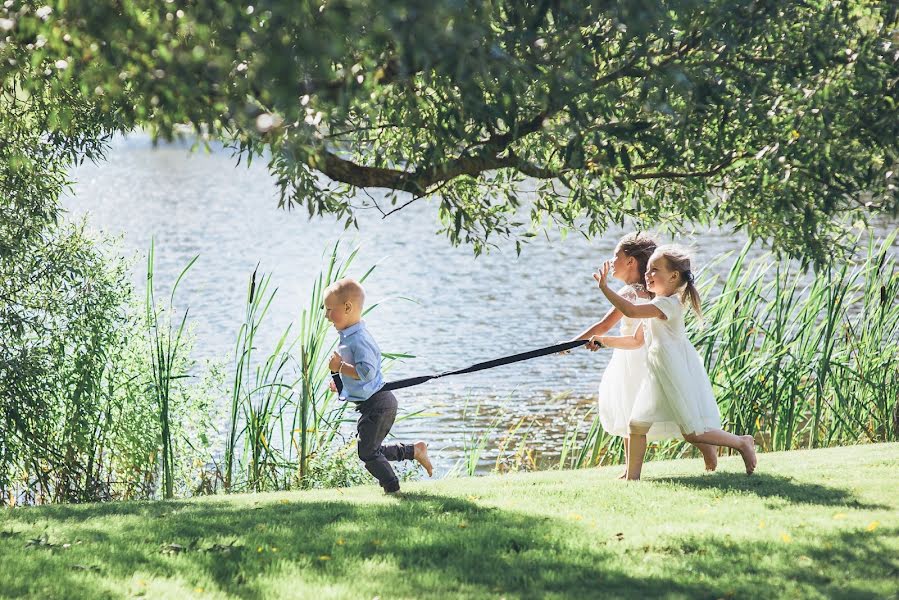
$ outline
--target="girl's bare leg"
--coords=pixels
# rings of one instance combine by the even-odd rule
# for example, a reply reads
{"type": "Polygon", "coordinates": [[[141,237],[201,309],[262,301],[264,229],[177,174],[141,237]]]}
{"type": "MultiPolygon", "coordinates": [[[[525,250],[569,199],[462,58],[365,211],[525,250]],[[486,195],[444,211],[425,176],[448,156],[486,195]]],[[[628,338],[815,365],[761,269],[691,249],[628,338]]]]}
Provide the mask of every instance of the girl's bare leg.
{"type": "Polygon", "coordinates": [[[717,452],[717,448],[713,445],[702,443],[692,443],[702,454],[705,464],[706,471],[712,472],[716,470],[718,461],[717,452]]]}
{"type": "Polygon", "coordinates": [[[646,434],[630,433],[629,455],[627,469],[627,480],[638,480],[640,479],[647,443],[646,434]]]}
{"type": "Polygon", "coordinates": [[[751,435],[738,436],[718,429],[705,432],[701,434],[688,434],[684,435],[685,440],[691,443],[709,444],[717,446],[723,446],[735,449],[740,453],[744,461],[747,474],[752,474],[755,469],[757,464],[757,460],[754,443],[754,439],[751,435]]]}
{"type": "Polygon", "coordinates": [[[623,441],[625,453],[625,470],[623,474],[618,479],[626,479],[628,471],[627,470],[629,462],[629,438],[624,436],[623,441]]]}

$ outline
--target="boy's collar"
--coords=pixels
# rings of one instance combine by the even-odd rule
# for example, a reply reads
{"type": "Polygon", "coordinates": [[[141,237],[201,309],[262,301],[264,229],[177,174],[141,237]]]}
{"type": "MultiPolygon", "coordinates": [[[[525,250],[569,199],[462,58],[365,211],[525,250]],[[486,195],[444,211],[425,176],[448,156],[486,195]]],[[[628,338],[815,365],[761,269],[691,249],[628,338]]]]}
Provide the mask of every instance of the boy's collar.
{"type": "Polygon", "coordinates": [[[339,336],[344,337],[350,335],[358,331],[364,327],[364,321],[360,319],[360,321],[341,330],[339,330],[339,336]]]}

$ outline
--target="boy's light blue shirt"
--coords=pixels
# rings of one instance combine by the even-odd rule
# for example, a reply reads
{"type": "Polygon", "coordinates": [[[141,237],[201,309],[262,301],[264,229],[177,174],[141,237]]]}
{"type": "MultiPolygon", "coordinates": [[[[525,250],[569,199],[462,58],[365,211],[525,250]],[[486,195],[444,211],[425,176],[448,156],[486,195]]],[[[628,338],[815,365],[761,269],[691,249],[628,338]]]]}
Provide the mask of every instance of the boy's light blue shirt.
{"type": "Polygon", "coordinates": [[[341,376],[343,387],[339,395],[339,399],[345,401],[361,402],[367,400],[385,384],[381,371],[381,353],[378,345],[366,327],[363,320],[351,326],[339,331],[339,342],[338,351],[343,361],[354,366],[361,379],[355,379],[346,374],[341,376]]]}

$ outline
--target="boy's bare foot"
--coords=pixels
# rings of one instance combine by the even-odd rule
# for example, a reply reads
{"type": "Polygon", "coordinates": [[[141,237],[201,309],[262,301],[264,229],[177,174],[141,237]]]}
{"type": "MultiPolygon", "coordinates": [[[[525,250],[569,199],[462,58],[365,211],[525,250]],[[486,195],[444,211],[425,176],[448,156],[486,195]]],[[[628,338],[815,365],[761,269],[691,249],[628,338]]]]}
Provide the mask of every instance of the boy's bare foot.
{"type": "Polygon", "coordinates": [[[718,462],[717,449],[715,446],[703,444],[699,446],[701,452],[705,463],[705,467],[706,471],[713,472],[716,470],[718,462]]]}
{"type": "Polygon", "coordinates": [[[422,441],[414,443],[414,454],[413,458],[424,468],[430,478],[432,475],[433,467],[428,455],[427,448],[427,444],[422,441]]]}
{"type": "Polygon", "coordinates": [[[623,480],[627,479],[627,471],[625,470],[618,478],[619,480],[623,480]]]}
{"type": "Polygon", "coordinates": [[[747,475],[751,475],[755,470],[757,463],[757,458],[755,449],[754,438],[750,435],[740,436],[744,443],[744,446],[739,451],[744,461],[747,475]]]}

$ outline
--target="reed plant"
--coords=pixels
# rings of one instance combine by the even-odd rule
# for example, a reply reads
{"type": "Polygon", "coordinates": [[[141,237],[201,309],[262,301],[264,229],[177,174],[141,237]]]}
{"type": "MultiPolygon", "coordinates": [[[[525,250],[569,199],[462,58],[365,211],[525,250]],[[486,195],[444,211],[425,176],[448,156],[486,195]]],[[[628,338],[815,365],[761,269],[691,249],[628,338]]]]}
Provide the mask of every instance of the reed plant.
{"type": "Polygon", "coordinates": [[[184,310],[180,322],[174,319],[174,300],[178,285],[200,256],[195,256],[180,273],[175,282],[169,295],[167,307],[158,307],[156,303],[154,284],[155,244],[152,239],[147,259],[146,318],[150,351],[151,380],[149,384],[158,409],[157,415],[160,428],[160,444],[159,448],[161,461],[163,493],[165,498],[172,498],[174,494],[175,446],[172,434],[172,406],[173,382],[190,376],[178,368],[179,364],[184,362],[181,355],[189,308],[184,310]]]}
{"type": "Polygon", "coordinates": [[[485,452],[491,440],[495,437],[499,424],[503,417],[502,413],[495,415],[491,419],[489,425],[483,428],[473,427],[468,427],[469,420],[478,418],[482,412],[480,403],[470,410],[470,402],[466,400],[459,423],[461,427],[468,429],[462,436],[462,455],[448,472],[446,477],[465,476],[474,476],[485,452]]]}
{"type": "Polygon", "coordinates": [[[732,268],[721,292],[708,303],[705,328],[692,327],[694,341],[702,351],[725,422],[733,430],[754,434],[765,450],[775,450],[897,440],[895,417],[899,388],[896,377],[899,366],[899,273],[890,251],[896,232],[880,242],[869,241],[860,260],[829,265],[815,274],[811,281],[785,263],[773,267],[767,255],[745,263],[746,250],[732,268]]]}
{"type": "MultiPolygon", "coordinates": [[[[269,292],[270,275],[259,275],[255,270],[249,281],[245,318],[237,337],[223,475],[224,486],[227,490],[240,489],[266,490],[308,486],[312,460],[316,460],[316,481],[321,480],[321,465],[330,464],[323,455],[347,447],[340,433],[348,406],[327,389],[330,378],[327,362],[335,342],[328,339],[329,324],[322,309],[325,288],[347,275],[360,249],[355,248],[344,258],[340,257],[339,244],[335,244],[328,253],[325,266],[314,282],[310,297],[300,316],[298,333],[294,335],[294,325],[290,324],[280,336],[274,348],[257,361],[254,355],[258,343],[257,334],[278,289],[269,292]]],[[[375,264],[356,279],[363,283],[375,269],[375,264]]],[[[402,356],[385,354],[385,361],[402,356]]],[[[365,315],[378,306],[374,304],[366,308],[365,315]]]]}

